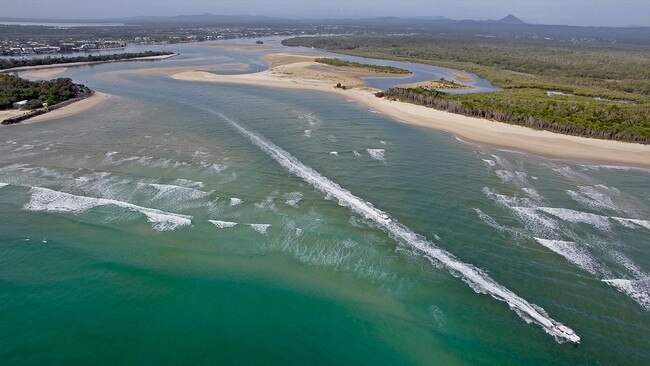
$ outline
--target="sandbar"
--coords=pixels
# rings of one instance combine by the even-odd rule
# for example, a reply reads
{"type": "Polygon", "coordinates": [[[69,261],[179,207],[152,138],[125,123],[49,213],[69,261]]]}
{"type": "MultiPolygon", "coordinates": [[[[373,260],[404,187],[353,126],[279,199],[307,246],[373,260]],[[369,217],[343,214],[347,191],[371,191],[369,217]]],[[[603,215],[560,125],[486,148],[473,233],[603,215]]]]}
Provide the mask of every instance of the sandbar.
{"type": "Polygon", "coordinates": [[[68,67],[59,67],[55,68],[34,69],[25,71],[19,73],[19,76],[31,80],[48,80],[53,78],[66,71],[68,67]]]}
{"type": "Polygon", "coordinates": [[[311,90],[338,94],[345,98],[350,99],[401,122],[420,127],[447,131],[465,140],[497,147],[512,149],[552,158],[574,160],[592,163],[609,163],[650,167],[650,146],[647,145],[566,135],[457,114],[408,103],[379,98],[373,94],[379,90],[367,87],[361,78],[375,73],[360,69],[356,70],[331,68],[324,70],[313,68],[319,65],[313,61],[314,56],[281,54],[266,56],[271,65],[269,70],[250,74],[232,75],[222,75],[201,71],[185,71],[171,76],[179,80],[253,85],[263,87],[311,90]],[[345,85],[346,89],[334,87],[338,83],[345,85]]]}

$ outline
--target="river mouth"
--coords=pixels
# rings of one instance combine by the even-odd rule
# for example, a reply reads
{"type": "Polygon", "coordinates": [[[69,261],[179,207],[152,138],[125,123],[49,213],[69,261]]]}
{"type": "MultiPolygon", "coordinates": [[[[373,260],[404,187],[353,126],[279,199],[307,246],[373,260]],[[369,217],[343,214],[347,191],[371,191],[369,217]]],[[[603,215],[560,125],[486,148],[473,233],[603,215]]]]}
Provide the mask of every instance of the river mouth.
{"type": "Polygon", "coordinates": [[[0,353],[6,361],[58,359],[65,363],[103,359],[121,363],[158,362],[194,362],[193,354],[214,362],[269,363],[336,363],[446,364],[507,363],[588,363],[638,364],[647,357],[644,336],[650,328],[643,298],[650,259],[645,247],[649,218],[648,171],[562,162],[458,142],[449,134],[402,125],[358,105],[325,93],[176,81],[163,74],[121,73],[130,69],[191,66],[198,58],[259,67],[267,51],[242,51],[180,44],[180,57],[149,65],[123,63],[70,68],[63,74],[116,97],[110,108],[100,108],[63,119],[3,129],[0,144],[0,247],[3,254],[1,322],[11,337],[0,339],[0,353]],[[398,222],[486,274],[582,337],[580,347],[559,344],[538,325],[525,323],[508,305],[474,289],[419,252],[401,244],[381,227],[398,222]],[[370,219],[339,205],[336,195],[325,193],[291,172],[254,144],[214,112],[224,115],[382,212],[370,219]]]}

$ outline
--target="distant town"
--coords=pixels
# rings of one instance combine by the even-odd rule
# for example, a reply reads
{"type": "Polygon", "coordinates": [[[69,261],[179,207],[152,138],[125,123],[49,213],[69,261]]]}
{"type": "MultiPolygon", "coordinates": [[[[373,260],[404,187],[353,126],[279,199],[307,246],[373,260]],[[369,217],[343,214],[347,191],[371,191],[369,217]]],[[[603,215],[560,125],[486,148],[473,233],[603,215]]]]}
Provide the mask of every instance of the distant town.
{"type": "Polygon", "coordinates": [[[151,45],[163,45],[228,39],[279,36],[350,33],[348,29],[337,26],[247,27],[243,26],[225,27],[199,27],[195,26],[154,28],[155,27],[76,27],[0,25],[0,54],[4,56],[26,56],[44,54],[58,54],[87,53],[101,51],[119,50],[125,48],[128,44],[151,45]]]}

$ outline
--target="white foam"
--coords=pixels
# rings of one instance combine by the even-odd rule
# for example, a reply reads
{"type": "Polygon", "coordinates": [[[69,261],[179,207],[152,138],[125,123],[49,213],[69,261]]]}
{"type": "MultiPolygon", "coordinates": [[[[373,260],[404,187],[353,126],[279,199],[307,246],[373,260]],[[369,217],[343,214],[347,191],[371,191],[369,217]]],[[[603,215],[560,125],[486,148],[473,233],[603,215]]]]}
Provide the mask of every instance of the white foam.
{"type": "Polygon", "coordinates": [[[539,214],[535,208],[525,207],[512,207],[511,209],[513,210],[519,219],[519,220],[523,222],[527,229],[532,231],[536,234],[544,233],[547,234],[551,234],[555,232],[559,227],[557,222],[552,219],[539,214]]]}
{"type": "Polygon", "coordinates": [[[339,154],[339,153],[335,151],[332,151],[328,153],[331,155],[336,156],[340,155],[339,154]]]}
{"type": "Polygon", "coordinates": [[[311,137],[312,133],[312,131],[313,130],[308,129],[304,130],[304,136],[307,137],[311,137]]]}
{"type": "Polygon", "coordinates": [[[237,225],[237,223],[233,222],[224,221],[216,220],[207,220],[214,225],[219,228],[231,228],[237,225]]]}
{"type": "Polygon", "coordinates": [[[271,193],[263,200],[263,201],[255,203],[255,207],[260,210],[275,211],[273,212],[278,211],[274,201],[279,192],[275,191],[271,193]]]}
{"type": "Polygon", "coordinates": [[[496,174],[500,179],[503,183],[509,184],[513,184],[519,186],[527,184],[527,173],[518,171],[513,172],[506,170],[500,169],[495,171],[496,174]]]}
{"type": "Polygon", "coordinates": [[[543,201],[543,197],[533,188],[527,188],[529,187],[525,188],[522,188],[522,191],[526,193],[529,197],[537,202],[539,202],[543,201]]]}
{"type": "Polygon", "coordinates": [[[625,218],[617,217],[610,217],[613,219],[617,221],[623,225],[627,227],[634,227],[630,225],[635,225],[641,227],[643,227],[649,230],[650,230],[650,221],[646,220],[634,219],[625,218]]]}
{"type": "Polygon", "coordinates": [[[30,150],[34,148],[35,147],[34,145],[26,144],[20,147],[13,150],[11,151],[13,152],[17,152],[21,151],[30,150]]]}
{"type": "Polygon", "coordinates": [[[495,161],[488,159],[482,159],[482,161],[486,163],[488,167],[494,167],[496,165],[495,161]]]}
{"type": "Polygon", "coordinates": [[[650,173],[650,169],[646,168],[635,167],[627,166],[602,165],[583,165],[583,167],[585,167],[598,170],[600,169],[615,170],[634,171],[638,171],[650,173]]]}
{"type": "Polygon", "coordinates": [[[232,207],[237,206],[243,203],[244,201],[241,199],[235,197],[231,197],[233,198],[230,198],[230,204],[228,204],[232,207]]]}
{"type": "MultiPolygon", "coordinates": [[[[615,203],[610,195],[601,191],[594,186],[578,186],[578,191],[570,190],[565,191],[571,198],[577,202],[587,207],[594,209],[608,209],[618,211],[619,209],[618,205],[615,203]]],[[[602,191],[604,186],[600,186],[602,191]]]]}
{"type": "Polygon", "coordinates": [[[267,233],[268,229],[271,225],[269,224],[249,224],[249,226],[259,233],[264,235],[267,233]]]}
{"type": "Polygon", "coordinates": [[[550,240],[534,237],[535,240],[545,247],[562,256],[571,263],[593,275],[597,275],[599,271],[600,266],[596,260],[587,250],[581,247],[575,242],[556,240],[550,240]]]}
{"type": "Polygon", "coordinates": [[[605,279],[602,281],[617,288],[621,292],[627,295],[643,307],[646,311],[650,311],[650,276],[640,280],[614,279],[605,279]]]}
{"type": "Polygon", "coordinates": [[[385,162],[385,149],[367,149],[368,154],[374,159],[383,162],[385,162]]]}
{"type": "Polygon", "coordinates": [[[186,179],[178,178],[180,179],[176,179],[173,183],[177,185],[189,188],[204,188],[204,183],[199,181],[194,181],[186,179]]]}
{"type": "Polygon", "coordinates": [[[284,195],[286,201],[284,202],[288,205],[296,207],[301,200],[302,200],[303,196],[302,192],[297,191],[295,192],[291,192],[284,195]]]}
{"type": "Polygon", "coordinates": [[[515,235],[521,235],[517,230],[501,225],[493,218],[487,214],[483,212],[478,208],[473,208],[481,220],[491,227],[497,230],[502,232],[506,232],[515,235]]]}
{"type": "Polygon", "coordinates": [[[522,197],[516,197],[503,195],[499,194],[495,191],[485,186],[482,190],[485,195],[497,203],[510,208],[515,206],[522,207],[531,207],[535,206],[537,202],[530,198],[522,197]]]}
{"type": "Polygon", "coordinates": [[[319,119],[312,114],[314,113],[310,113],[298,117],[298,118],[303,119],[305,119],[309,124],[313,126],[317,124],[319,120],[317,120],[319,119]]]}
{"type": "Polygon", "coordinates": [[[382,140],[379,142],[383,145],[387,145],[388,144],[387,141],[382,140]]]}
{"type": "Polygon", "coordinates": [[[636,278],[642,278],[647,276],[632,260],[623,254],[617,251],[609,252],[610,257],[614,259],[618,264],[625,268],[628,273],[636,278]]]}
{"type": "Polygon", "coordinates": [[[352,151],[355,156],[357,157],[361,157],[361,155],[358,151],[354,150],[352,151]]]}
{"type": "Polygon", "coordinates": [[[32,187],[30,201],[23,207],[29,211],[48,212],[53,212],[79,214],[96,207],[110,205],[116,206],[144,214],[152,225],[153,229],[159,231],[163,231],[174,230],[180,227],[190,225],[192,216],[183,215],[140,206],[117,200],[79,196],[46,188],[36,187],[32,187]]]}
{"type": "Polygon", "coordinates": [[[4,183],[0,182],[0,188],[1,188],[5,187],[9,185],[8,183],[4,183]]]}
{"type": "Polygon", "coordinates": [[[527,322],[534,322],[540,325],[544,331],[551,335],[559,342],[565,342],[580,343],[580,338],[573,330],[549,317],[540,307],[530,303],[496,282],[486,273],[470,264],[462,262],[452,254],[440,248],[389,216],[384,212],[376,208],[370,203],[358,197],[304,164],[290,154],[271,142],[241,126],[223,114],[216,113],[234,129],[275,160],[289,172],[299,177],[317,189],[337,200],[340,205],[348,208],[368,220],[372,221],[380,228],[384,230],[400,243],[412,249],[416,249],[433,263],[438,263],[444,266],[451,274],[460,278],[478,293],[487,294],[498,300],[506,302],[508,306],[527,322]]]}
{"type": "Polygon", "coordinates": [[[591,225],[601,230],[606,231],[610,230],[611,228],[609,217],[585,212],[562,208],[544,207],[539,207],[538,210],[552,215],[568,222],[577,223],[583,223],[591,225]]]}
{"type": "Polygon", "coordinates": [[[182,200],[189,200],[203,198],[209,195],[211,193],[198,190],[193,188],[189,188],[182,186],[166,184],[158,184],[152,183],[148,185],[154,188],[159,191],[154,197],[154,199],[162,199],[175,201],[182,200]]]}

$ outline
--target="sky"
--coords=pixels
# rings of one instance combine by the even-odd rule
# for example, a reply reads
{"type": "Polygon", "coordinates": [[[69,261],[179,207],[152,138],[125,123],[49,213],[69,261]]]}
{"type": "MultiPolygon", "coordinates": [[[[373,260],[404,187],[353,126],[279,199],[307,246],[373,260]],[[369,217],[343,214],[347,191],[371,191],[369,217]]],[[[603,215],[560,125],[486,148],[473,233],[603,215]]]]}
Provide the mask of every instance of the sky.
{"type": "Polygon", "coordinates": [[[530,23],[605,26],[624,26],[637,25],[650,26],[650,0],[508,0],[311,0],[108,0],[0,0],[0,18],[101,19],[148,15],[190,15],[208,13],[223,15],[260,15],[295,18],[355,18],[385,16],[400,16],[405,17],[441,15],[453,19],[497,19],[511,13],[530,23]]]}

